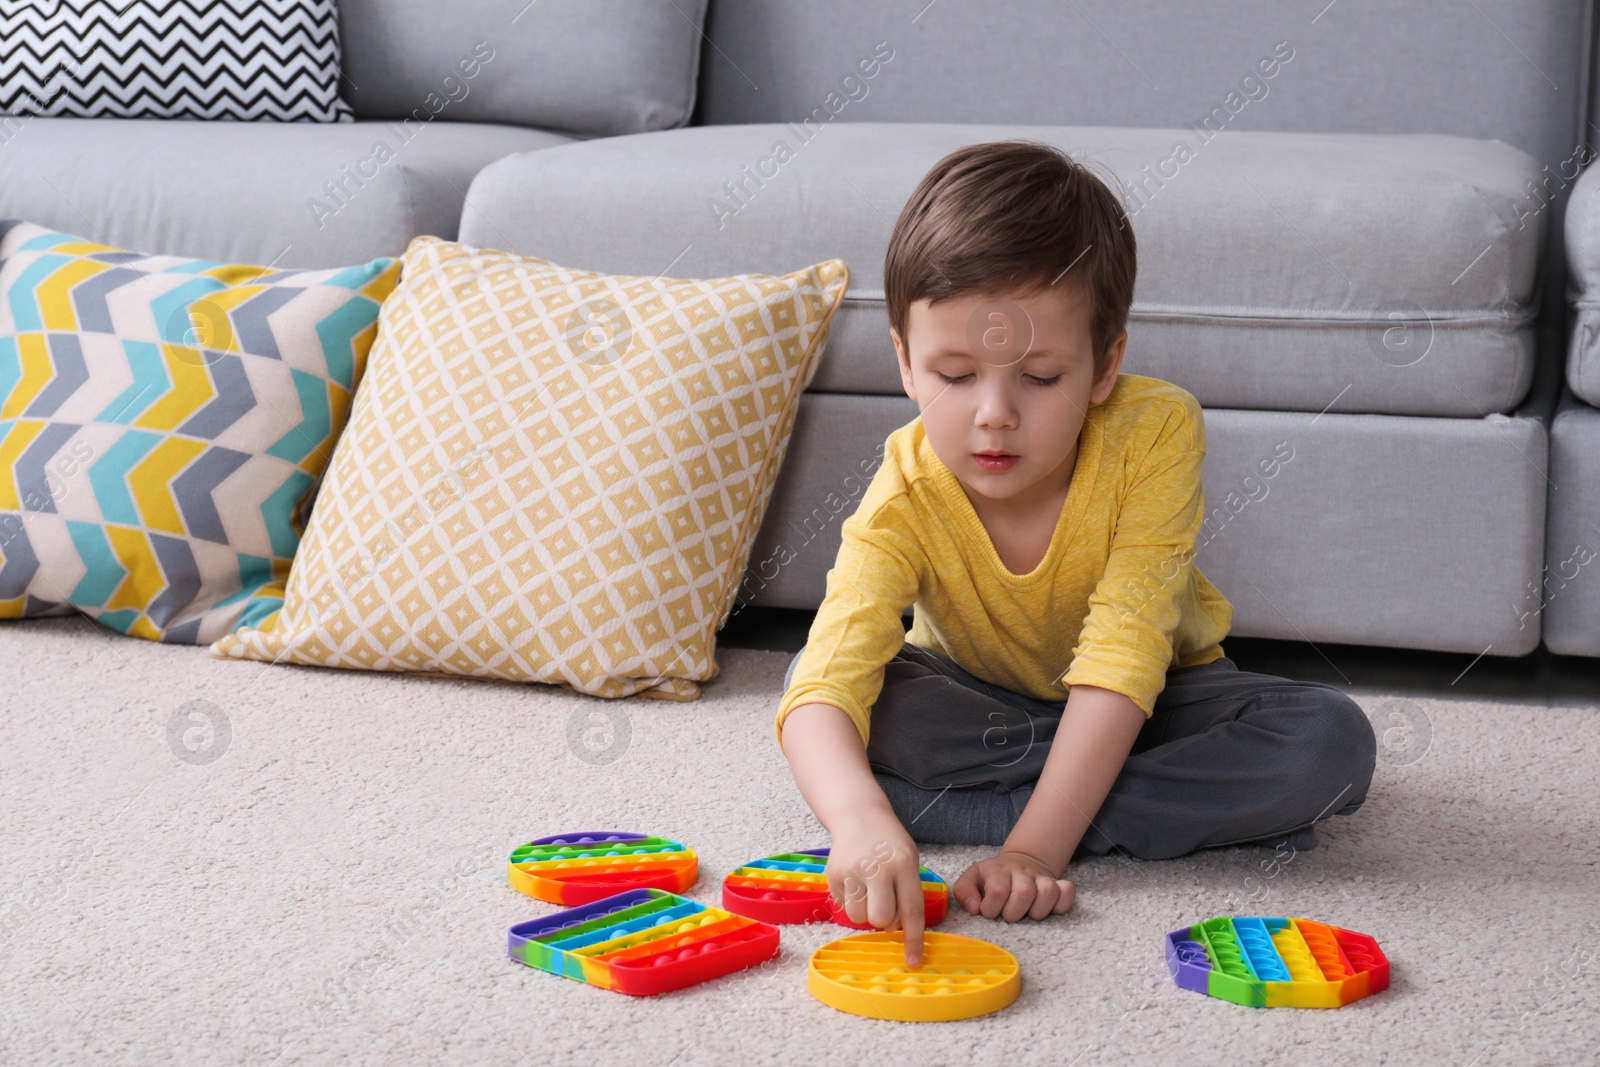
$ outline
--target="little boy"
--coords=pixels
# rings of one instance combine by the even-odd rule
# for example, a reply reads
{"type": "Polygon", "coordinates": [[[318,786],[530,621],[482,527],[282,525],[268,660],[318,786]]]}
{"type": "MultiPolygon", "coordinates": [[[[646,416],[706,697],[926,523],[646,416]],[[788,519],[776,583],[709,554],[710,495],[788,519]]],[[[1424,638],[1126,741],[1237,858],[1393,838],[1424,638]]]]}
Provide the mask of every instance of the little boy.
{"type": "Polygon", "coordinates": [[[912,194],[893,229],[884,264],[886,300],[904,388],[921,414],[888,436],[882,464],[851,518],[806,645],[791,662],[775,725],[800,790],[833,839],[827,869],[830,890],[854,921],[905,931],[907,964],[920,965],[924,923],[916,841],[1000,846],[998,853],[967,868],[950,890],[968,912],[1013,921],[1067,912],[1076,892],[1064,873],[1072,857],[1120,849],[1138,858],[1171,858],[1208,846],[1249,843],[1313,846],[1314,822],[1361,806],[1375,765],[1376,737],[1360,707],[1333,686],[1241,671],[1222,652],[1233,607],[1192,562],[1204,514],[1200,474],[1207,445],[1201,409],[1191,393],[1155,377],[1119,374],[1136,271],[1135,239],[1120,202],[1097,177],[1050,145],[1027,140],[965,146],[936,163],[912,194]]]}

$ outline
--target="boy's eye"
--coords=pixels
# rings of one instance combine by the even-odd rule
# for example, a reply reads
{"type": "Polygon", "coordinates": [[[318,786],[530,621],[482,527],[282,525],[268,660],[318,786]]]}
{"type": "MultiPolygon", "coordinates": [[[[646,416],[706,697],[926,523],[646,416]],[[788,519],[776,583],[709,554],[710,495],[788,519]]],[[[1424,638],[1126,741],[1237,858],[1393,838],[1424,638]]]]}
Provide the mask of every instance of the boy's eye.
{"type": "MultiPolygon", "coordinates": [[[[1061,374],[1057,374],[1052,378],[1035,378],[1034,374],[1022,374],[1022,378],[1026,378],[1037,386],[1052,386],[1061,380],[1061,374]]],[[[949,374],[940,374],[934,370],[934,376],[949,386],[957,386],[971,377],[971,374],[963,374],[957,378],[950,378],[949,374]]]]}

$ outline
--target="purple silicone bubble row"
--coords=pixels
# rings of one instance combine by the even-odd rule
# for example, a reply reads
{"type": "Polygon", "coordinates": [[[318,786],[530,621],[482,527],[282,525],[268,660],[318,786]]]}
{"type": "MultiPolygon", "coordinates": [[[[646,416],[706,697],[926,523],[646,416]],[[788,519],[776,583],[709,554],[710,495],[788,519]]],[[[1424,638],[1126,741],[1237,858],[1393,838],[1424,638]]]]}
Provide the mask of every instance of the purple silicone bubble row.
{"type": "Polygon", "coordinates": [[[1201,967],[1208,970],[1210,969],[1209,957],[1203,945],[1192,940],[1178,941],[1175,946],[1177,956],[1181,963],[1201,967]]]}
{"type": "Polygon", "coordinates": [[[552,915],[513,926],[509,932],[515,937],[530,940],[558,930],[570,928],[600,916],[617,913],[659,896],[660,891],[646,888],[628,891],[556,913],[552,915]]]}
{"type": "Polygon", "coordinates": [[[536,839],[526,843],[530,845],[544,845],[548,844],[561,845],[596,844],[642,840],[650,835],[610,831],[588,831],[586,832],[569,832],[536,839]]]}
{"type": "Polygon", "coordinates": [[[1207,994],[1211,966],[1205,946],[1189,938],[1191,927],[1168,934],[1166,956],[1169,969],[1178,987],[1207,994]]]}

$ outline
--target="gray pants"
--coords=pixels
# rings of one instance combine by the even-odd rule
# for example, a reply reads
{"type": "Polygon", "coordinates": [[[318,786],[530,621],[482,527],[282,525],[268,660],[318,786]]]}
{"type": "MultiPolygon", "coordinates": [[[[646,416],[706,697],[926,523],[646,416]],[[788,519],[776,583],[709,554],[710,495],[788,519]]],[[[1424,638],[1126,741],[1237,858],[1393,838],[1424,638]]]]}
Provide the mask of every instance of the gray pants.
{"type": "MultiPolygon", "coordinates": [[[[1241,671],[1226,657],[1207,664],[1171,669],[1151,715],[1077,850],[1077,856],[1119,850],[1143,859],[1173,858],[1204,847],[1249,843],[1313,847],[1314,823],[1335,814],[1350,815],[1363,804],[1375,765],[1376,738],[1364,711],[1349,697],[1331,685],[1241,671]]],[[[885,668],[883,689],[871,712],[867,754],[874,776],[915,841],[1000,846],[1010,834],[1037,782],[1064,709],[1061,703],[1038,700],[984,682],[941,655],[907,642],[885,668]]]]}

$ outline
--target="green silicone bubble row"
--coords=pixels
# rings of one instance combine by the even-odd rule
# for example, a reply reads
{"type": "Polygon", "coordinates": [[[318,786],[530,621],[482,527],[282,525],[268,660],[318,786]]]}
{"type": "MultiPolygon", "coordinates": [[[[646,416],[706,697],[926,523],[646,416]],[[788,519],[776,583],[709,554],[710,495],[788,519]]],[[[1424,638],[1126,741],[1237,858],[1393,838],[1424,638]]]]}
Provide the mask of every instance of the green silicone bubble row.
{"type": "Polygon", "coordinates": [[[510,863],[544,862],[588,856],[595,857],[683,851],[681,843],[658,837],[644,839],[619,842],[604,842],[582,845],[525,844],[517,847],[510,855],[510,863]]]}
{"type": "Polygon", "coordinates": [[[1257,976],[1247,961],[1229,918],[1221,917],[1199,924],[1212,955],[1221,971],[1228,976],[1254,982],[1257,976]]]}

